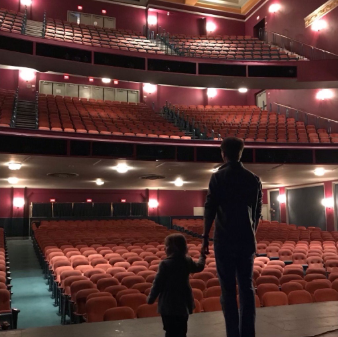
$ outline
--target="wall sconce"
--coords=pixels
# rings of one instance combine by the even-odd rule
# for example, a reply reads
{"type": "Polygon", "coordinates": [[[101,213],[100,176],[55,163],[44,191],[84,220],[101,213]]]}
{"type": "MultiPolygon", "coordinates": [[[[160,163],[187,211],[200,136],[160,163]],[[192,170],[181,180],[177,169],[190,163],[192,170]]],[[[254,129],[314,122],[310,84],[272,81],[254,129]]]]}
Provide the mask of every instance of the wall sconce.
{"type": "Polygon", "coordinates": [[[14,198],[13,201],[13,206],[17,208],[21,208],[23,207],[25,203],[23,198],[22,198],[16,197],[18,198],[14,198]]]}
{"type": "Polygon", "coordinates": [[[272,4],[269,8],[269,12],[271,13],[275,13],[279,11],[281,9],[281,5],[279,4],[272,4]]]}
{"type": "Polygon", "coordinates": [[[285,204],[286,202],[286,195],[284,194],[280,194],[277,198],[278,202],[281,204],[285,204]]]}
{"type": "Polygon", "coordinates": [[[27,69],[29,68],[20,70],[20,78],[25,81],[28,82],[28,81],[32,81],[35,77],[35,71],[32,69],[27,69]]]}
{"type": "Polygon", "coordinates": [[[332,90],[326,89],[322,89],[324,90],[321,90],[317,93],[316,98],[320,100],[332,99],[334,95],[332,90]]]}
{"type": "Polygon", "coordinates": [[[326,21],[324,20],[316,20],[316,22],[315,20],[311,26],[311,29],[318,32],[322,30],[327,28],[328,25],[326,21]]]}
{"type": "Polygon", "coordinates": [[[151,27],[152,26],[157,24],[157,17],[155,16],[148,16],[148,23],[151,27]]]}
{"type": "Polygon", "coordinates": [[[55,203],[56,201],[56,199],[55,198],[51,198],[50,201],[51,203],[55,203]]]}
{"type": "Polygon", "coordinates": [[[210,98],[214,98],[217,94],[217,90],[214,88],[208,88],[207,91],[207,96],[210,98]]]}
{"type": "Polygon", "coordinates": [[[216,25],[212,22],[207,22],[206,27],[207,32],[214,32],[216,29],[216,25]]]}
{"type": "Polygon", "coordinates": [[[78,10],[82,10],[83,8],[84,7],[80,5],[76,8],[78,8],[78,10]]]}
{"type": "Polygon", "coordinates": [[[32,5],[32,0],[21,0],[20,3],[25,6],[27,6],[27,7],[32,5]]]}
{"type": "Polygon", "coordinates": [[[326,198],[322,199],[321,204],[326,208],[333,208],[334,204],[334,201],[332,197],[330,198],[326,198]]]}
{"type": "Polygon", "coordinates": [[[106,14],[108,12],[104,9],[102,9],[102,14],[106,14]]]}
{"type": "Polygon", "coordinates": [[[150,199],[148,203],[149,207],[152,208],[157,208],[159,205],[158,201],[155,199],[150,199]]]}
{"type": "Polygon", "coordinates": [[[87,204],[88,203],[92,203],[92,199],[86,199],[87,204]]]}
{"type": "Polygon", "coordinates": [[[69,75],[65,74],[64,77],[65,80],[68,80],[69,79],[69,75]]]}
{"type": "Polygon", "coordinates": [[[121,203],[126,203],[126,199],[121,199],[121,203]]]}
{"type": "Polygon", "coordinates": [[[149,83],[145,83],[143,87],[143,89],[147,94],[151,94],[155,92],[156,90],[156,85],[153,85],[149,83]]]}

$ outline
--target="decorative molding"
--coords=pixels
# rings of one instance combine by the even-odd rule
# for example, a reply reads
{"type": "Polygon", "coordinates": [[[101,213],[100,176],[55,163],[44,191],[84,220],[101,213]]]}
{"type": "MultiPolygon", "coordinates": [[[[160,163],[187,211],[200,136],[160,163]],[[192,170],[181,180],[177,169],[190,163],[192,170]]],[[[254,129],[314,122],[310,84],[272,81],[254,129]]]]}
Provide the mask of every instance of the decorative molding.
{"type": "Polygon", "coordinates": [[[305,24],[305,28],[309,27],[314,21],[318,20],[331,11],[337,7],[338,7],[338,0],[329,0],[305,18],[304,17],[305,24]]]}

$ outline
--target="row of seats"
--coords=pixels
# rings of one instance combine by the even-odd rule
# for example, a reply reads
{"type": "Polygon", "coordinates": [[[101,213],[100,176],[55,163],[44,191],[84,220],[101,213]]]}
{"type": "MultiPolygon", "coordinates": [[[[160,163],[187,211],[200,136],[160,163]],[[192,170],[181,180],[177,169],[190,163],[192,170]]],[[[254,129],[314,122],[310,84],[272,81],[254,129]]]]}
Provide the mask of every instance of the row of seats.
{"type": "Polygon", "coordinates": [[[148,39],[140,33],[126,30],[118,30],[107,28],[98,27],[96,26],[79,24],[47,18],[45,38],[60,41],[75,43],[90,46],[137,52],[145,52],[155,54],[165,54],[165,52],[153,42],[148,39]]]}
{"type": "Polygon", "coordinates": [[[11,288],[12,290],[11,279],[10,264],[9,262],[6,241],[5,233],[3,228],[0,228],[0,330],[16,329],[17,327],[18,315],[20,310],[11,307],[11,288]]]}
{"type": "Polygon", "coordinates": [[[187,38],[186,36],[174,35],[169,38],[169,43],[173,45],[176,50],[178,50],[186,56],[209,58],[224,58],[232,60],[269,60],[294,61],[299,60],[299,56],[285,51],[277,47],[266,44],[258,39],[248,36],[218,36],[208,38],[196,37],[187,38]]]}
{"type": "Polygon", "coordinates": [[[289,143],[338,143],[338,133],[333,133],[329,134],[326,129],[318,129],[313,125],[307,125],[303,122],[298,122],[293,118],[288,118],[284,115],[280,115],[276,113],[262,110],[255,106],[212,106],[207,106],[203,109],[199,106],[172,105],[174,109],[179,111],[179,115],[189,121],[193,120],[201,126],[206,128],[208,137],[214,137],[216,140],[230,136],[235,136],[244,139],[248,142],[289,143]]]}
{"type": "Polygon", "coordinates": [[[91,100],[75,98],[40,94],[38,100],[39,130],[46,130],[107,135],[117,135],[160,138],[185,139],[192,139],[187,136],[174,125],[155,112],[144,103],[128,103],[113,101],[108,101],[89,99],[91,100]]]}
{"type": "Polygon", "coordinates": [[[15,99],[15,91],[9,90],[0,89],[0,127],[10,127],[11,123],[12,115],[15,99]]]}
{"type": "Polygon", "coordinates": [[[25,18],[24,13],[17,12],[8,10],[3,8],[0,8],[0,31],[9,32],[19,34],[21,34],[24,23],[25,18]]]}
{"type": "MultiPolygon", "coordinates": [[[[184,231],[191,235],[201,235],[203,234],[204,224],[204,220],[202,219],[174,219],[173,218],[172,223],[173,228],[180,231],[184,231]]],[[[214,225],[213,225],[210,231],[210,237],[213,237],[214,233],[214,225]]]]}
{"type": "MultiPolygon", "coordinates": [[[[42,221],[40,226],[33,224],[34,237],[36,243],[35,247],[50,283],[50,287],[61,314],[63,324],[67,317],[73,322],[79,322],[83,319],[89,322],[101,321],[105,319],[121,319],[122,311],[130,318],[156,314],[156,305],[150,306],[145,303],[157,271],[159,263],[166,257],[163,243],[166,236],[171,233],[168,229],[149,220],[104,220],[102,221],[42,221]]],[[[194,256],[199,255],[201,241],[188,236],[190,254],[194,256]]],[[[214,279],[216,274],[215,267],[210,267],[213,272],[214,279]]]]}

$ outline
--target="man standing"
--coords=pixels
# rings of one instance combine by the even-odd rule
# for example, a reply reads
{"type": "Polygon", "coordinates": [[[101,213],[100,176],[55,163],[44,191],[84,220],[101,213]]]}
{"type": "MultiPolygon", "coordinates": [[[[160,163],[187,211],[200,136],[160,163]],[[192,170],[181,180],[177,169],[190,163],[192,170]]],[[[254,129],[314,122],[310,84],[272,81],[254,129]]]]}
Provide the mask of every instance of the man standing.
{"type": "Polygon", "coordinates": [[[255,295],[252,281],[253,265],[256,248],[255,234],[261,216],[262,200],[262,186],[259,178],[251,172],[245,169],[240,161],[244,147],[244,143],[240,138],[230,137],[223,140],[221,147],[222,157],[225,163],[211,178],[205,205],[203,242],[202,253],[209,254],[209,233],[215,218],[214,248],[218,275],[222,291],[221,302],[226,324],[227,337],[255,337],[255,295]],[[236,277],[239,285],[240,315],[238,311],[236,293],[236,277]]]}

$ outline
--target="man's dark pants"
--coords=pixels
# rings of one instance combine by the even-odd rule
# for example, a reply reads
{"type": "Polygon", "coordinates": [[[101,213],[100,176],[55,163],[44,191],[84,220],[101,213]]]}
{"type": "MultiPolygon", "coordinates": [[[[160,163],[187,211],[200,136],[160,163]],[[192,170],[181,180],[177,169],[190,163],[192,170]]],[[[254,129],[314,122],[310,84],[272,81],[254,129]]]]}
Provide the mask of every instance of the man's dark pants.
{"type": "Polygon", "coordinates": [[[222,244],[222,242],[215,241],[214,245],[217,270],[222,292],[221,298],[221,302],[226,324],[227,337],[255,337],[255,318],[256,314],[255,305],[255,294],[252,279],[253,265],[255,254],[242,248],[237,246],[230,249],[229,245],[222,244]],[[238,313],[236,290],[236,276],[238,281],[239,291],[239,296],[240,312],[238,313]]]}

